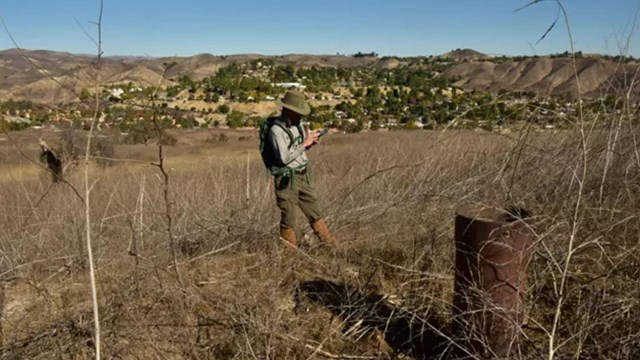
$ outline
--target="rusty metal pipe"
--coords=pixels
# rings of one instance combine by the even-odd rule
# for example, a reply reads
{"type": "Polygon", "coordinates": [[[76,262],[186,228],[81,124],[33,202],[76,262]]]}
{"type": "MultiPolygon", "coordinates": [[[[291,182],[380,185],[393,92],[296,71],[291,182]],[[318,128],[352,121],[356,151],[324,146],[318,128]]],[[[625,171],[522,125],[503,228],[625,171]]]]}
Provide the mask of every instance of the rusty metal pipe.
{"type": "Polygon", "coordinates": [[[466,353],[486,358],[509,358],[518,352],[520,328],[524,318],[525,302],[527,287],[527,267],[532,254],[533,234],[530,221],[531,215],[527,210],[520,208],[502,209],[472,205],[466,205],[459,208],[456,213],[455,224],[456,266],[453,307],[453,332],[456,339],[467,350],[460,354],[462,359],[466,353]]]}

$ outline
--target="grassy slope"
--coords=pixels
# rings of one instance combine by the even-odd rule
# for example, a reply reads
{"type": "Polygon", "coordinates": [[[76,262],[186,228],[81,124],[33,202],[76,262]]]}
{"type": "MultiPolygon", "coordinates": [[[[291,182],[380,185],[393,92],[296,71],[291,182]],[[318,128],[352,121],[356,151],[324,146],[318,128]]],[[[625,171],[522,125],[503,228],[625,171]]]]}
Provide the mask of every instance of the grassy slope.
{"type": "MultiPolygon", "coordinates": [[[[410,313],[413,329],[447,331],[453,283],[453,214],[458,205],[469,202],[496,205],[522,203],[536,213],[536,255],[531,265],[526,353],[533,355],[547,340],[541,328],[550,329],[555,302],[554,283],[565,255],[577,185],[571,175],[578,158],[578,142],[574,133],[514,133],[510,135],[455,131],[440,133],[422,131],[333,135],[312,151],[314,180],[330,222],[342,244],[336,253],[320,249],[312,236],[305,240],[302,252],[286,255],[276,237],[278,222],[272,187],[257,154],[257,139],[237,140],[246,133],[231,133],[227,143],[206,144],[207,132],[179,132],[179,145],[168,149],[175,232],[181,250],[180,267],[187,286],[184,294],[172,274],[163,212],[162,187],[156,167],[128,161],[94,171],[93,216],[105,354],[121,358],[302,358],[346,354],[387,358],[394,351],[426,351],[429,342],[419,341],[405,347],[390,335],[402,332],[393,327],[384,334],[390,323],[402,325],[410,313]],[[251,202],[245,203],[246,151],[251,151],[251,202]],[[390,320],[384,317],[387,307],[399,307],[390,320]],[[128,254],[132,241],[137,244],[138,258],[128,254]],[[227,250],[212,256],[206,253],[234,244],[227,250]],[[137,202],[144,190],[143,213],[137,202]],[[308,292],[320,292],[323,296],[309,296],[308,292]]],[[[48,190],[50,179],[21,157],[10,142],[2,142],[0,242],[12,280],[6,284],[3,358],[54,358],[63,354],[77,358],[89,357],[92,351],[90,301],[82,234],[82,206],[67,187],[57,185],[48,190]]],[[[597,133],[590,142],[589,177],[585,185],[585,205],[581,209],[577,244],[584,244],[571,266],[570,289],[558,335],[567,342],[559,353],[572,355],[578,347],[590,358],[631,356],[638,330],[637,267],[632,266],[638,257],[638,167],[629,136],[638,132],[633,127],[621,141],[620,153],[606,179],[602,201],[598,198],[602,175],[602,144],[597,133]]],[[[152,161],[156,153],[153,146],[134,145],[117,147],[118,157],[152,161]]],[[[15,139],[33,156],[39,134],[22,133],[15,139]]],[[[80,185],[80,170],[70,171],[69,182],[80,185]]],[[[300,218],[300,234],[308,231],[300,218]]]]}

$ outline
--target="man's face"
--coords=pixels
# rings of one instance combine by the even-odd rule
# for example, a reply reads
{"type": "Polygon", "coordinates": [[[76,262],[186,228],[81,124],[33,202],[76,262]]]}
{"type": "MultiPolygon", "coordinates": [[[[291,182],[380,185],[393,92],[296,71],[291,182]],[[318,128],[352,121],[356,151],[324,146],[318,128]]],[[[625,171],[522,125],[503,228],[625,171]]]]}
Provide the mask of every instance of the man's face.
{"type": "Polygon", "coordinates": [[[283,113],[288,120],[290,121],[292,125],[297,125],[301,122],[302,115],[295,112],[284,107],[283,112],[283,113]]]}

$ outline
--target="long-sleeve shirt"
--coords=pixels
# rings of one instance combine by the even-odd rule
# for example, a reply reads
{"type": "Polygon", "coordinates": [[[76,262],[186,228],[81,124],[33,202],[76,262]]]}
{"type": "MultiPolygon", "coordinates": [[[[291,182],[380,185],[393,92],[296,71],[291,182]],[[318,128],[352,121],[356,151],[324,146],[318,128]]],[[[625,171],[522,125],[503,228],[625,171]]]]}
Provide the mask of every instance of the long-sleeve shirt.
{"type": "MultiPolygon", "coordinates": [[[[273,150],[273,153],[278,166],[283,167],[288,167],[294,169],[300,168],[306,165],[308,161],[305,148],[302,144],[307,134],[304,132],[304,127],[301,133],[298,126],[292,126],[288,127],[294,139],[294,144],[289,148],[291,141],[290,137],[285,130],[278,126],[271,126],[269,137],[269,142],[273,150]]],[[[288,123],[282,118],[281,123],[283,124],[288,123]]]]}

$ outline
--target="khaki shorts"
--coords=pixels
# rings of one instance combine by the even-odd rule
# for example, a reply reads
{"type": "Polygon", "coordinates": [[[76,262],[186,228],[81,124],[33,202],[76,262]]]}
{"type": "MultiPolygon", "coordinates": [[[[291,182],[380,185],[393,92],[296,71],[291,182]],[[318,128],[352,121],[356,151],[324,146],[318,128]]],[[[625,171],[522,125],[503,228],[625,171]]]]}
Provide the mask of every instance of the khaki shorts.
{"type": "Polygon", "coordinates": [[[318,199],[314,188],[312,187],[309,175],[294,174],[292,178],[288,176],[278,176],[274,178],[277,205],[281,212],[281,219],[280,226],[284,228],[296,229],[296,208],[299,207],[305,215],[311,224],[323,217],[319,205],[318,199]]]}

